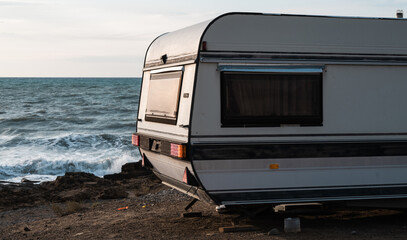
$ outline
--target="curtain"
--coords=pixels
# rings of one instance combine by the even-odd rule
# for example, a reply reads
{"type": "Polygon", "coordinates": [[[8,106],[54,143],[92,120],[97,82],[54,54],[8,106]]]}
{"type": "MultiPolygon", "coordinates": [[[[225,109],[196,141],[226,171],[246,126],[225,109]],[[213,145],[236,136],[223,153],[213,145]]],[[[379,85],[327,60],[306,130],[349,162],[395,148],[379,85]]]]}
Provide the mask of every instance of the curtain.
{"type": "Polygon", "coordinates": [[[289,119],[305,117],[315,117],[321,114],[321,88],[322,82],[321,74],[283,74],[261,73],[228,73],[224,72],[222,78],[222,83],[223,113],[226,118],[237,118],[241,117],[247,119],[251,117],[254,119],[255,117],[266,118],[284,123],[284,119],[289,119]]]}

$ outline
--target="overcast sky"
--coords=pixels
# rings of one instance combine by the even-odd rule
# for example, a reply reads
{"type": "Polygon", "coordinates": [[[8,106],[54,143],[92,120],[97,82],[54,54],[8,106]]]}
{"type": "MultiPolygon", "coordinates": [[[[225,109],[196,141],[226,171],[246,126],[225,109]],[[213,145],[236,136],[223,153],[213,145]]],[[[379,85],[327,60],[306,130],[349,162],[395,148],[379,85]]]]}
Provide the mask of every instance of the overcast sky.
{"type": "Polygon", "coordinates": [[[394,17],[397,9],[403,9],[407,16],[407,0],[343,0],[339,1],[323,0],[309,0],[305,1],[295,0],[255,0],[251,1],[245,0],[165,0],[32,0],[0,0],[0,77],[140,77],[146,48],[154,38],[161,34],[213,18],[226,12],[239,11],[274,13],[330,15],[342,16],[385,17],[394,17]]]}

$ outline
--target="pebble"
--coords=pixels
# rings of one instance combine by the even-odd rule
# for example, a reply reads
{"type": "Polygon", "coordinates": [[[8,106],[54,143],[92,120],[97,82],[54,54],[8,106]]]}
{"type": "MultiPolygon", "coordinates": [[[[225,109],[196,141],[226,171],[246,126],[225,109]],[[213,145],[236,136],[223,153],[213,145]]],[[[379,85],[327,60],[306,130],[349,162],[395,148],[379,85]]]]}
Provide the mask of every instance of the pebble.
{"type": "Polygon", "coordinates": [[[351,235],[356,235],[357,233],[357,231],[353,231],[352,230],[351,235]]]}
{"type": "Polygon", "coordinates": [[[31,231],[31,229],[27,227],[26,228],[25,226],[24,231],[31,231]]]}

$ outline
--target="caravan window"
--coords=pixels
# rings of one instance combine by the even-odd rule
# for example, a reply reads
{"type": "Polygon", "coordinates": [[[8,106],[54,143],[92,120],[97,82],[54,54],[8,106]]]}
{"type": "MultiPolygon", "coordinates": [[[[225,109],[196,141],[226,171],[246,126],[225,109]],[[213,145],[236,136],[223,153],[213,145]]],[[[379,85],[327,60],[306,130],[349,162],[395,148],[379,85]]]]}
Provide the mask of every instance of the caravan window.
{"type": "Polygon", "coordinates": [[[147,106],[145,120],[150,121],[171,124],[176,124],[177,117],[178,113],[178,108],[180,89],[181,85],[182,71],[177,71],[173,72],[151,74],[149,85],[149,90],[147,100],[147,106]]]}
{"type": "Polygon", "coordinates": [[[291,73],[271,72],[230,72],[222,71],[221,76],[221,121],[223,127],[232,126],[278,126],[285,124],[311,125],[313,126],[322,124],[322,72],[295,72],[291,73]]]}

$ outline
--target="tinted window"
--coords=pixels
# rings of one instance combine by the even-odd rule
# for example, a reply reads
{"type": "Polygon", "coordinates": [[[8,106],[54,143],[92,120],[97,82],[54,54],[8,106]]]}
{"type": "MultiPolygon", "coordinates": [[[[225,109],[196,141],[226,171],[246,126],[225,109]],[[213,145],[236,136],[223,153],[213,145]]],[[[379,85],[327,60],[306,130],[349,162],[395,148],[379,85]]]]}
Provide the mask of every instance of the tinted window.
{"type": "Polygon", "coordinates": [[[149,85],[149,90],[147,100],[147,105],[145,121],[151,121],[172,124],[176,124],[176,122],[178,111],[179,96],[181,84],[182,71],[177,71],[175,72],[165,73],[151,74],[149,85]]]}
{"type": "Polygon", "coordinates": [[[288,124],[313,125],[322,125],[322,73],[266,73],[222,72],[221,80],[222,120],[222,126],[256,126],[288,124]]]}

